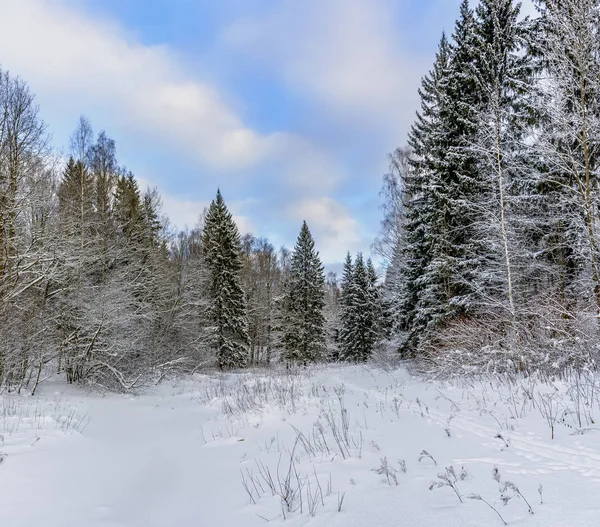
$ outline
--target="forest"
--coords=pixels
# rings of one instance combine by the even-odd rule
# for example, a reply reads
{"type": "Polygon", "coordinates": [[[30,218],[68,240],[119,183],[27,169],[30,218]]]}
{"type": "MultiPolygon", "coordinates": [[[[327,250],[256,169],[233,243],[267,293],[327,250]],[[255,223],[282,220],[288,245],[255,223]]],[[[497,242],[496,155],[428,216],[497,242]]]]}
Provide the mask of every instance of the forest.
{"type": "Polygon", "coordinates": [[[442,34],[434,64],[420,87],[421,106],[406,145],[392,153],[390,174],[384,179],[385,217],[379,247],[389,260],[386,283],[395,343],[402,356],[423,359],[431,368],[445,373],[542,371],[557,375],[569,368],[596,367],[600,312],[600,272],[598,259],[600,119],[600,3],[596,0],[536,0],[538,16],[532,19],[520,15],[520,5],[509,0],[482,0],[473,11],[464,0],[451,37],[442,34]]]}
{"type": "Polygon", "coordinates": [[[379,305],[377,278],[372,262],[358,255],[340,291],[335,275],[326,277],[307,223],[302,224],[295,250],[275,249],[268,240],[248,234],[241,236],[219,190],[207,211],[198,211],[198,223],[192,230],[177,232],[162,213],[160,196],[156,189],[140,190],[136,176],[117,162],[115,142],[103,131],[95,136],[88,120],[82,116],[70,140],[70,157],[65,161],[51,148],[46,125],[39,119],[39,110],[26,83],[4,71],[1,76],[0,169],[0,386],[13,392],[27,387],[34,391],[40,382],[59,373],[70,383],[91,383],[112,389],[129,390],[154,382],[171,373],[192,372],[211,367],[227,369],[270,364],[274,362],[303,363],[337,359],[366,360],[376,340],[375,311],[379,305]],[[340,348],[339,302],[360,307],[360,321],[356,315],[340,348]]]}
{"type": "Polygon", "coordinates": [[[191,230],[177,231],[163,214],[157,189],[141,190],[134,174],[118,160],[116,144],[105,131],[95,134],[89,121],[82,116],[74,130],[66,158],[54,147],[31,90],[23,79],[0,70],[0,390],[33,390],[46,379],[59,375],[69,382],[99,385],[113,390],[130,390],[178,372],[320,362],[363,362],[373,358],[410,361],[428,370],[451,376],[467,372],[559,372],[572,368],[596,368],[600,325],[600,186],[600,2],[596,0],[537,0],[538,17],[523,17],[513,0],[482,0],[474,9],[464,0],[451,35],[442,34],[433,66],[419,88],[421,103],[407,141],[390,155],[390,171],[383,177],[381,234],[373,243],[373,255],[384,264],[379,277],[374,262],[361,254],[346,255],[342,276],[326,275],[306,219],[293,249],[275,248],[267,239],[239,232],[220,190],[191,230]]]}

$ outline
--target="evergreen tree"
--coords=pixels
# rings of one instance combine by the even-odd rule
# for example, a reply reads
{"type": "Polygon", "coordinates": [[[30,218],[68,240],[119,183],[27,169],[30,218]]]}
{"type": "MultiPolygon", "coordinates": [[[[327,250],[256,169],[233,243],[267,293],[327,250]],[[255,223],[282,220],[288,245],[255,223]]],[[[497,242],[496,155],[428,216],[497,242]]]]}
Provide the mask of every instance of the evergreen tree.
{"type": "Polygon", "coordinates": [[[351,291],[354,274],[354,266],[350,252],[348,252],[345,259],[342,272],[342,276],[340,286],[340,326],[338,335],[339,353],[339,358],[345,359],[349,354],[348,345],[351,337],[349,334],[350,329],[353,323],[351,319],[352,314],[351,305],[351,291]]]}
{"type": "Polygon", "coordinates": [[[386,335],[389,329],[389,323],[388,316],[384,309],[383,301],[380,287],[378,284],[378,276],[372,261],[369,257],[366,265],[368,284],[368,292],[369,308],[372,313],[373,321],[374,343],[379,339],[386,335]]]}
{"type": "Polygon", "coordinates": [[[240,276],[241,266],[241,240],[236,224],[227,208],[219,190],[207,213],[202,237],[204,261],[209,271],[209,289],[210,299],[209,316],[212,326],[211,344],[216,353],[217,361],[220,368],[237,368],[246,366],[248,361],[248,326],[246,310],[240,276]]]}
{"type": "Polygon", "coordinates": [[[91,132],[88,122],[82,119],[72,138],[73,152],[79,159],[70,158],[64,170],[58,189],[60,220],[63,235],[62,242],[63,266],[59,291],[57,296],[58,316],[56,323],[56,333],[59,349],[57,371],[65,370],[68,382],[79,382],[83,380],[85,372],[93,358],[94,346],[98,340],[95,336],[97,321],[89,299],[98,299],[95,278],[98,274],[98,259],[101,255],[92,241],[97,226],[94,211],[94,181],[85,162],[85,153],[91,132]]]}
{"type": "MultiPolygon", "coordinates": [[[[161,240],[160,233],[163,227],[159,214],[159,210],[162,206],[162,201],[156,188],[149,189],[144,193],[141,211],[144,228],[144,239],[147,246],[154,249],[159,248],[161,240]]],[[[164,251],[165,247],[160,248],[164,251]]]]}
{"type": "Polygon", "coordinates": [[[371,355],[377,339],[377,319],[378,303],[375,288],[377,280],[370,262],[366,265],[360,252],[354,262],[351,280],[349,285],[345,308],[345,316],[343,322],[343,337],[342,356],[344,360],[352,362],[366,362],[371,355]]]}
{"type": "Polygon", "coordinates": [[[325,319],[323,311],[325,306],[325,279],[323,267],[318,254],[314,247],[314,241],[307,225],[304,221],[292,256],[289,283],[284,304],[285,313],[284,342],[284,357],[286,361],[306,364],[321,359],[326,348],[325,319]]]}
{"type": "Polygon", "coordinates": [[[96,210],[101,222],[107,223],[111,214],[111,200],[112,194],[117,178],[118,168],[116,158],[116,150],[115,141],[107,136],[103,130],[98,136],[95,144],[91,145],[87,154],[89,168],[95,179],[95,194],[96,210]]]}
{"type": "Polygon", "coordinates": [[[346,257],[344,261],[340,286],[340,302],[341,306],[345,306],[348,302],[354,269],[353,264],[351,253],[347,251],[346,257]]]}
{"type": "Polygon", "coordinates": [[[142,200],[137,182],[133,174],[131,172],[118,178],[115,193],[114,215],[116,220],[117,231],[127,238],[140,241],[143,235],[143,219],[142,200]]]}
{"type": "MultiPolygon", "coordinates": [[[[404,309],[407,304],[407,290],[414,286],[407,281],[408,273],[408,267],[406,264],[406,259],[408,255],[409,249],[404,241],[406,238],[406,233],[404,232],[401,239],[397,243],[385,273],[385,277],[382,288],[382,303],[385,307],[388,333],[387,338],[402,351],[406,351],[407,348],[405,339],[408,316],[404,309]]],[[[405,226],[401,229],[405,232],[405,226]]]]}
{"type": "MultiPolygon", "coordinates": [[[[445,162],[440,168],[440,187],[435,189],[437,206],[443,211],[441,235],[435,243],[439,255],[427,271],[442,278],[444,299],[442,320],[470,313],[477,300],[477,291],[474,283],[481,261],[484,248],[476,233],[475,227],[482,219],[481,210],[474,206],[485,187],[479,172],[479,157],[472,148],[478,133],[477,111],[481,95],[477,83],[475,70],[478,56],[476,48],[476,20],[467,0],[463,0],[460,7],[460,15],[454,30],[446,89],[446,97],[442,112],[444,133],[442,144],[446,152],[445,162]]],[[[432,298],[439,299],[439,288],[435,283],[432,298]]]]}
{"type": "Polygon", "coordinates": [[[419,92],[421,99],[421,109],[418,113],[409,135],[409,145],[412,152],[407,170],[402,174],[405,218],[403,236],[398,238],[390,271],[394,276],[394,299],[397,316],[395,324],[400,337],[399,342],[400,351],[404,354],[414,354],[426,329],[432,322],[443,316],[447,297],[447,280],[444,271],[442,250],[446,248],[441,239],[446,231],[444,212],[447,207],[441,198],[445,188],[440,174],[446,165],[447,145],[444,119],[447,103],[447,85],[452,51],[446,36],[442,36],[432,71],[423,78],[419,92]]]}
{"type": "Polygon", "coordinates": [[[479,300],[479,279],[487,272],[484,268],[486,249],[477,229],[486,217],[478,203],[486,190],[485,180],[480,172],[479,155],[474,149],[478,135],[483,94],[476,67],[488,59],[478,47],[476,18],[467,0],[462,1],[451,45],[443,34],[432,72],[423,79],[420,93],[421,109],[409,135],[409,145],[412,151],[409,168],[404,175],[405,235],[398,241],[406,245],[394,250],[395,279],[405,282],[399,289],[401,306],[398,326],[404,336],[400,343],[401,351],[412,354],[447,321],[462,315],[472,314],[479,300]]]}
{"type": "Polygon", "coordinates": [[[93,180],[83,161],[76,161],[71,156],[64,170],[62,178],[59,184],[58,193],[60,210],[63,215],[71,220],[71,227],[78,229],[85,228],[84,225],[90,218],[93,208],[93,180]]]}

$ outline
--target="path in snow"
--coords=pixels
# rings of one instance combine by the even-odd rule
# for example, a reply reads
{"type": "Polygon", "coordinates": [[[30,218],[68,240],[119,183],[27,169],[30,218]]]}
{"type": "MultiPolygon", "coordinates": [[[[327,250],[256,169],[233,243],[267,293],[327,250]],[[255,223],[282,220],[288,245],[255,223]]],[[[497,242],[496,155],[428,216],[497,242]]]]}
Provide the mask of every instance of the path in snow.
{"type": "Polygon", "coordinates": [[[223,525],[239,525],[239,512],[230,506],[230,496],[241,500],[238,459],[230,459],[225,449],[205,448],[201,427],[209,413],[196,403],[183,404],[154,397],[132,399],[113,397],[91,401],[90,421],[83,435],[45,442],[43,437],[32,448],[10,456],[0,468],[0,526],[5,527],[66,527],[203,526],[207,517],[206,506],[221,512],[223,525]]]}

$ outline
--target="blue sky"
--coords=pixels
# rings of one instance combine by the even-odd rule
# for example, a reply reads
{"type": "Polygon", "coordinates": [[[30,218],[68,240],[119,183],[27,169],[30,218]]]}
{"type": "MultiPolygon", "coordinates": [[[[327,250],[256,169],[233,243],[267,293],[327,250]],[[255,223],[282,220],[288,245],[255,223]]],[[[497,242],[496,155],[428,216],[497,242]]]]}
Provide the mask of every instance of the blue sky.
{"type": "Polygon", "coordinates": [[[192,225],[220,187],[242,230],[267,237],[276,245],[293,245],[303,219],[308,221],[324,261],[331,266],[343,259],[346,250],[367,252],[378,230],[380,217],[378,193],[387,164],[387,153],[403,142],[418,105],[417,89],[421,77],[430,67],[442,29],[451,32],[460,0],[4,0],[0,25],[1,66],[26,79],[36,95],[56,146],[67,149],[69,136],[81,113],[89,117],[96,132],[103,129],[117,141],[118,157],[144,183],[159,187],[166,212],[177,226],[192,225]]]}

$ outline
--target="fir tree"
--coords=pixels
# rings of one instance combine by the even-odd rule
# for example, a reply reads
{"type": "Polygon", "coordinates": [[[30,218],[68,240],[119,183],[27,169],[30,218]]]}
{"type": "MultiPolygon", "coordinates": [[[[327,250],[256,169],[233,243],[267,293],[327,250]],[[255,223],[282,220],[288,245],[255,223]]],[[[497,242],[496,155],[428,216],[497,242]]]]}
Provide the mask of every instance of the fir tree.
{"type": "Polygon", "coordinates": [[[160,241],[160,233],[163,227],[162,223],[159,217],[159,210],[162,206],[162,202],[156,188],[149,189],[144,193],[142,207],[142,213],[144,229],[144,238],[147,245],[151,248],[158,248],[160,241]]]}
{"type": "Polygon", "coordinates": [[[340,287],[340,326],[338,334],[338,343],[340,350],[339,357],[344,358],[349,355],[348,344],[350,338],[349,331],[352,325],[351,314],[352,316],[351,303],[351,291],[354,273],[354,267],[351,255],[348,251],[344,262],[340,287]]]}
{"type": "MultiPolygon", "coordinates": [[[[103,229],[107,231],[111,228],[110,221],[113,192],[118,179],[118,169],[116,157],[116,150],[115,141],[107,136],[103,130],[98,136],[95,144],[91,145],[87,153],[88,164],[95,181],[95,206],[96,212],[103,229]]],[[[108,232],[102,234],[108,236],[108,232]]]]}
{"type": "Polygon", "coordinates": [[[408,169],[403,175],[404,208],[405,212],[404,233],[395,249],[390,274],[394,275],[394,298],[396,318],[395,325],[400,337],[399,347],[403,354],[414,354],[426,328],[430,323],[443,315],[447,297],[447,280],[443,271],[443,250],[446,246],[441,241],[445,231],[444,211],[447,207],[440,198],[445,189],[441,177],[441,172],[446,165],[447,150],[444,119],[447,102],[447,82],[450,67],[451,49],[446,36],[442,35],[433,69],[422,81],[420,90],[421,106],[409,135],[409,145],[412,151],[408,169]]]}
{"type": "Polygon", "coordinates": [[[141,198],[138,185],[133,174],[129,173],[119,177],[116,187],[114,213],[117,224],[117,230],[125,236],[130,238],[135,237],[139,239],[142,235],[143,231],[142,199],[141,198]]]}
{"type": "Polygon", "coordinates": [[[406,223],[405,248],[396,250],[394,256],[403,267],[401,272],[404,282],[401,301],[403,314],[399,324],[404,334],[401,351],[413,354],[443,323],[455,317],[470,313],[476,304],[477,294],[476,279],[483,263],[484,246],[476,234],[476,227],[482,220],[481,209],[475,205],[485,187],[479,171],[478,158],[473,149],[478,130],[478,112],[482,97],[478,85],[476,71],[477,61],[476,20],[467,0],[462,1],[451,45],[443,35],[432,72],[421,82],[421,109],[409,136],[409,145],[413,152],[410,169],[405,177],[406,223]]]}
{"type": "Polygon", "coordinates": [[[305,364],[319,360],[322,356],[326,348],[325,319],[323,311],[325,306],[325,279],[323,267],[318,254],[314,247],[314,241],[305,221],[301,229],[292,257],[288,288],[285,300],[284,355],[285,361],[305,364]]]}
{"type": "Polygon", "coordinates": [[[219,368],[236,368],[246,366],[248,361],[248,326],[246,310],[240,276],[241,266],[241,240],[236,224],[227,208],[219,190],[216,198],[210,205],[206,217],[202,239],[205,264],[209,270],[209,286],[210,300],[209,315],[212,325],[211,344],[216,353],[219,368]]]}
{"type": "Polygon", "coordinates": [[[86,235],[80,231],[86,228],[86,223],[90,221],[91,213],[93,209],[93,200],[94,196],[93,187],[93,179],[90,175],[85,164],[81,161],[76,161],[71,156],[64,170],[62,178],[59,185],[58,192],[60,210],[64,219],[69,219],[69,233],[72,234],[86,235]]]}
{"type": "MultiPolygon", "coordinates": [[[[442,319],[469,313],[476,300],[476,291],[473,285],[475,275],[481,263],[483,247],[475,233],[475,227],[481,219],[481,211],[473,206],[484,188],[478,166],[479,159],[472,149],[478,130],[477,110],[481,95],[477,85],[475,70],[477,61],[476,42],[476,20],[467,0],[463,0],[454,32],[446,89],[446,97],[442,112],[444,136],[442,144],[446,152],[445,163],[440,169],[440,186],[436,193],[438,207],[443,211],[443,225],[442,234],[436,242],[437,252],[440,256],[435,259],[430,271],[443,278],[445,298],[442,319]]],[[[438,291],[434,289],[436,299],[438,291]]]]}
{"type": "Polygon", "coordinates": [[[90,240],[96,229],[96,223],[94,215],[94,197],[93,178],[83,160],[71,157],[66,166],[58,189],[59,207],[61,218],[61,227],[64,233],[63,244],[63,252],[66,264],[61,275],[60,294],[57,298],[59,316],[57,317],[58,359],[57,369],[65,371],[69,382],[82,380],[84,370],[92,354],[83,352],[87,349],[92,350],[90,334],[93,317],[89,315],[91,290],[98,272],[97,260],[100,255],[95,246],[90,240]]]}
{"type": "Polygon", "coordinates": [[[367,261],[366,267],[368,280],[368,289],[369,309],[372,311],[373,321],[374,343],[388,332],[389,324],[388,316],[384,309],[380,286],[378,284],[378,276],[372,261],[370,257],[367,261]]]}
{"type": "Polygon", "coordinates": [[[352,362],[366,362],[371,355],[377,338],[377,295],[374,289],[376,282],[372,265],[366,265],[360,252],[355,259],[345,307],[346,312],[343,323],[343,337],[342,356],[344,360],[352,362]]]}

